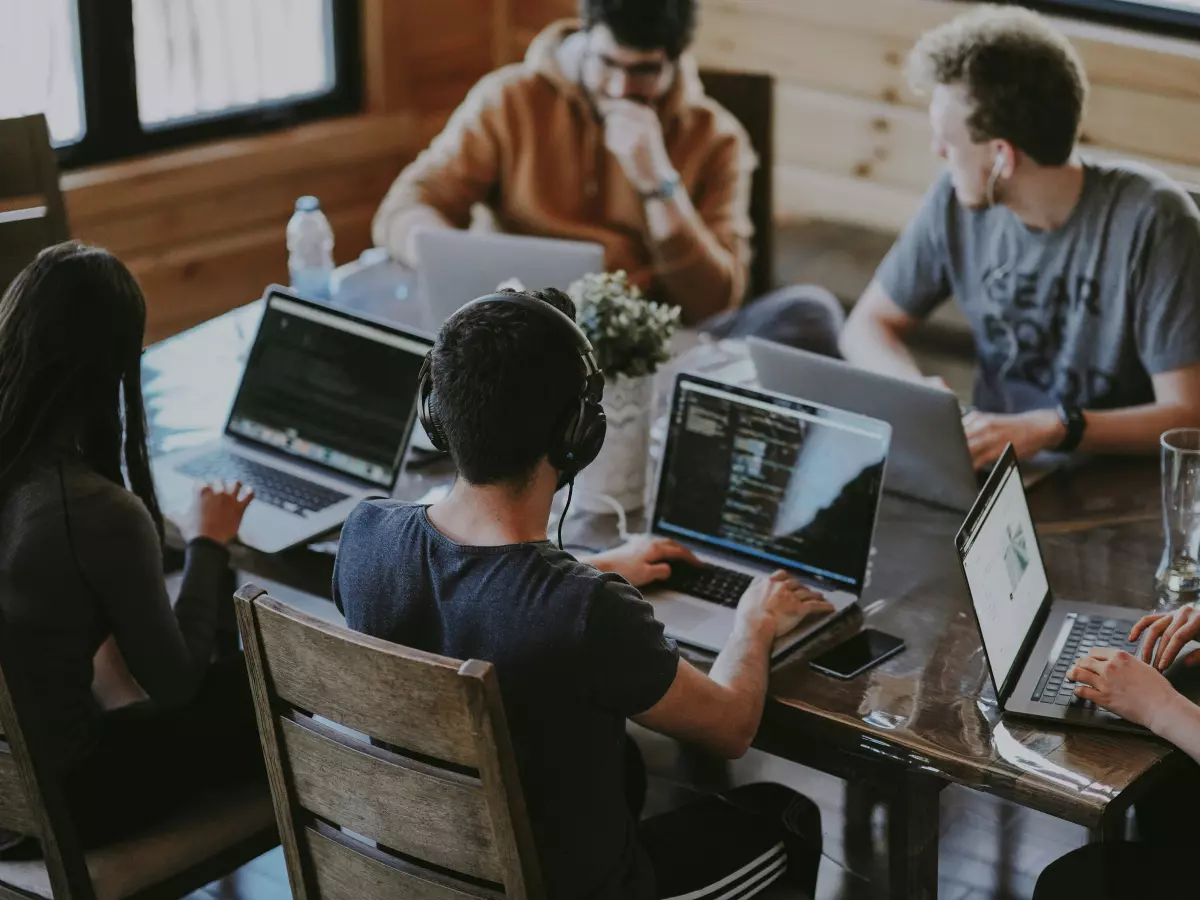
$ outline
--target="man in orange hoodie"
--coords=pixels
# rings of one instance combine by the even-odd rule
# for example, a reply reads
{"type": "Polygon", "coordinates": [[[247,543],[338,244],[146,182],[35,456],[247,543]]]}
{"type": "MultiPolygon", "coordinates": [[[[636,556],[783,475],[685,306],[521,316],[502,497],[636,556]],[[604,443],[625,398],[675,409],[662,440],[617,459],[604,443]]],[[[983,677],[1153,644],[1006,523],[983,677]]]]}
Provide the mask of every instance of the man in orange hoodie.
{"type": "Polygon", "coordinates": [[[608,270],[624,269],[653,299],[681,306],[683,321],[723,337],[756,334],[836,355],[842,312],[832,295],[814,288],[784,289],[742,309],[750,255],[749,185],[757,160],[737,119],[704,94],[694,61],[686,53],[696,26],[696,0],[581,0],[582,22],[556,22],[533,42],[523,63],[506,67],[481,79],[430,147],[395,182],[374,219],[373,239],[399,261],[416,267],[412,235],[421,228],[468,228],[474,204],[488,206],[499,229],[510,233],[598,242],[605,247],[608,270]]]}

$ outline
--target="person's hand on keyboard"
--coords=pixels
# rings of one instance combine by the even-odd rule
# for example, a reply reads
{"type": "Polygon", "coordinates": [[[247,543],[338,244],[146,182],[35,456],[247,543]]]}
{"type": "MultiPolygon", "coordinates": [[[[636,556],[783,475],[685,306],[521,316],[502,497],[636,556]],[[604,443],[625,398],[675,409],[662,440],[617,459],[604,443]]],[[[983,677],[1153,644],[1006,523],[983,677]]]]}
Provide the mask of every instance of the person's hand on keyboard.
{"type": "Polygon", "coordinates": [[[203,484],[198,487],[192,508],[180,527],[183,537],[189,542],[197,538],[206,538],[226,546],[235,539],[247,508],[253,499],[255,493],[239,481],[232,484],[203,484]]]}
{"type": "Polygon", "coordinates": [[[738,623],[755,630],[769,626],[777,639],[791,631],[807,618],[833,612],[834,607],[824,599],[822,595],[804,586],[786,572],[779,570],[768,576],[762,576],[754,580],[743,594],[737,606],[738,623]]]}
{"type": "Polygon", "coordinates": [[[1191,703],[1175,690],[1162,673],[1127,652],[1111,648],[1096,648],[1088,655],[1081,658],[1067,674],[1067,680],[1078,683],[1074,691],[1081,699],[1090,701],[1133,723],[1145,726],[1157,734],[1177,712],[1178,703],[1191,703]]]}
{"type": "Polygon", "coordinates": [[[703,565],[689,549],[672,540],[644,535],[633,538],[617,548],[582,559],[601,571],[618,574],[636,588],[669,578],[671,574],[671,562],[676,561],[698,566],[703,565]]]}
{"type": "MultiPolygon", "coordinates": [[[[1161,671],[1165,671],[1175,660],[1186,645],[1200,636],[1200,611],[1188,604],[1170,613],[1147,615],[1136,623],[1129,637],[1132,642],[1145,635],[1140,654],[1140,659],[1161,671]]],[[[1194,651],[1184,661],[1187,666],[1200,665],[1200,651],[1194,651]]]]}

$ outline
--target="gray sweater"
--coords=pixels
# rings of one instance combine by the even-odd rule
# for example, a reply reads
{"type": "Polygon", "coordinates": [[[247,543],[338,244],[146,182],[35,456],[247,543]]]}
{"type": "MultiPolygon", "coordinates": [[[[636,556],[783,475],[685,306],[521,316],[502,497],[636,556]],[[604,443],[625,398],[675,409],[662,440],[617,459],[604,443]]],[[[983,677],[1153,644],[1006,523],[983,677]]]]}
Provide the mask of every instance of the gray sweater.
{"type": "Polygon", "coordinates": [[[227,549],[203,538],[188,545],[181,593],[173,609],[165,587],[161,547],[152,519],[139,498],[73,459],[66,458],[41,465],[0,502],[0,604],[8,624],[25,683],[40,713],[52,764],[66,768],[86,755],[97,738],[102,713],[92,693],[93,655],[111,634],[136,679],[154,704],[169,706],[187,703],[199,688],[214,650],[218,602],[233,589],[227,549]]]}

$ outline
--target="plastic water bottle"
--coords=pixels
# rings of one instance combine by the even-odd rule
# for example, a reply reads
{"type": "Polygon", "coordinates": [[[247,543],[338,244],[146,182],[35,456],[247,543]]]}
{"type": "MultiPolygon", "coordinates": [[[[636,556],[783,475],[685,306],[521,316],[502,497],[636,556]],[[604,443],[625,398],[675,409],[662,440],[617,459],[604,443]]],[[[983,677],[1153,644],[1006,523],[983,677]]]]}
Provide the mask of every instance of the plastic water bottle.
{"type": "Polygon", "coordinates": [[[300,295],[317,300],[330,300],[330,279],[334,269],[333,253],[334,237],[330,224],[321,210],[318,199],[313,196],[302,196],[296,201],[294,213],[287,226],[287,245],[289,253],[289,270],[291,285],[300,295]]]}

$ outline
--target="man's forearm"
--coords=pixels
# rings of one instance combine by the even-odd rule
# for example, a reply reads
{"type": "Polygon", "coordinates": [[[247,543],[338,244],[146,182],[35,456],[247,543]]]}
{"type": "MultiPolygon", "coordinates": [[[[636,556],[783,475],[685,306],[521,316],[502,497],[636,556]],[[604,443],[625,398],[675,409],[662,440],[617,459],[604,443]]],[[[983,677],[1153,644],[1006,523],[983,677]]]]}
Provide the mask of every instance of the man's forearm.
{"type": "Polygon", "coordinates": [[[917,381],[924,377],[914,357],[898,334],[886,325],[867,318],[856,318],[852,316],[843,332],[840,342],[840,348],[847,361],[860,368],[897,378],[917,381]]]}
{"type": "Polygon", "coordinates": [[[712,666],[709,677],[736,696],[734,707],[743,718],[740,724],[748,745],[757,731],[762,715],[769,678],[770,651],[775,636],[770,625],[745,623],[739,620],[732,634],[712,666]]]}
{"type": "Polygon", "coordinates": [[[649,199],[645,201],[647,237],[653,247],[658,280],[666,292],[668,301],[681,307],[684,324],[693,325],[740,302],[745,280],[739,259],[718,241],[694,207],[688,194],[680,187],[670,199],[649,199]]]}
{"type": "Polygon", "coordinates": [[[1158,451],[1160,438],[1163,433],[1174,428],[1200,426],[1200,411],[1181,404],[1151,404],[1110,411],[1090,411],[1085,413],[1087,426],[1078,449],[1083,452],[1104,453],[1152,453],[1158,451]]]}

